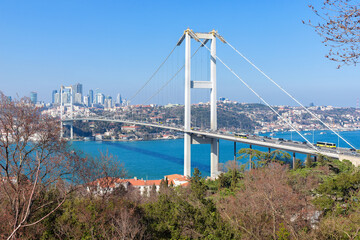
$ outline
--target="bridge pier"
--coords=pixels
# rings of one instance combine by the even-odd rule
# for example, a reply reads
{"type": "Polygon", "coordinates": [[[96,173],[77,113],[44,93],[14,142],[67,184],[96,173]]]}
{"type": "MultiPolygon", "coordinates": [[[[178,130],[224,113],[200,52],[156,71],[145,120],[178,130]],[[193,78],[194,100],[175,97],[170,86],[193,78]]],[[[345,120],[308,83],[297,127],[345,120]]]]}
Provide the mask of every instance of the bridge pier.
{"type": "Polygon", "coordinates": [[[235,162],[237,157],[236,146],[236,142],[234,142],[234,160],[235,162]]]}
{"type": "Polygon", "coordinates": [[[190,177],[191,175],[191,134],[189,133],[184,133],[184,176],[186,176],[190,177]]]}
{"type": "Polygon", "coordinates": [[[297,153],[293,152],[293,160],[292,158],[293,169],[295,169],[296,158],[296,154],[297,153]]]}
{"type": "MultiPolygon", "coordinates": [[[[252,155],[250,152],[249,161],[249,170],[253,169],[252,168],[252,155]]],[[[252,149],[252,145],[250,143],[249,148],[252,149]]]]}
{"type": "MultiPolygon", "coordinates": [[[[191,86],[191,44],[189,32],[187,29],[185,32],[185,85],[184,114],[184,130],[189,131],[191,130],[191,96],[190,92],[191,86]]],[[[191,134],[185,132],[184,135],[184,175],[190,177],[191,175],[191,134]]]]}
{"type": "Polygon", "coordinates": [[[211,143],[211,168],[210,172],[211,178],[216,178],[219,172],[218,168],[219,160],[219,140],[214,138],[212,138],[211,143]]]}
{"type": "Polygon", "coordinates": [[[73,140],[73,122],[71,122],[70,127],[70,139],[73,140]]]}

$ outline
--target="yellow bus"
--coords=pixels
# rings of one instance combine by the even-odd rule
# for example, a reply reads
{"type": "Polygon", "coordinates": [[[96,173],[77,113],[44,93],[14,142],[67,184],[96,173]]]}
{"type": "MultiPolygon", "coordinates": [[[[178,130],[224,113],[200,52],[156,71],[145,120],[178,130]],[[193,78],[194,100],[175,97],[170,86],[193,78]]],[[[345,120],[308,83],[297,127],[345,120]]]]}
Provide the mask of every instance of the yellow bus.
{"type": "Polygon", "coordinates": [[[318,141],[316,145],[316,146],[320,147],[335,148],[336,148],[336,144],[334,143],[320,142],[318,141]]]}
{"type": "Polygon", "coordinates": [[[248,138],[248,134],[239,133],[235,133],[234,136],[238,138],[242,138],[247,139],[248,138]]]}

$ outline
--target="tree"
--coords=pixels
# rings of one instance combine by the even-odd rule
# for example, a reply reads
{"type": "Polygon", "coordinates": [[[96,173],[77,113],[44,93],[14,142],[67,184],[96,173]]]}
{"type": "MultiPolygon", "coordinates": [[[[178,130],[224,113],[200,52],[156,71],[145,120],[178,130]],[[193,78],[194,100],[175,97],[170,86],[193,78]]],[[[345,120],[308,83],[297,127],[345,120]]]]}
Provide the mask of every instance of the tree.
{"type": "Polygon", "coordinates": [[[292,239],[297,239],[299,230],[306,226],[303,214],[306,214],[306,202],[298,193],[294,192],[292,188],[288,183],[288,172],[287,167],[277,163],[270,163],[269,165],[262,168],[255,169],[244,174],[243,187],[236,192],[234,196],[229,196],[228,198],[220,200],[218,209],[224,218],[229,220],[232,225],[244,234],[243,239],[279,239],[281,235],[284,239],[289,233],[292,239]]]}
{"type": "Polygon", "coordinates": [[[286,152],[279,150],[274,150],[269,153],[268,152],[264,152],[250,148],[243,148],[238,151],[239,156],[240,155],[237,159],[240,159],[249,158],[251,168],[254,169],[254,168],[267,166],[268,164],[272,162],[287,163],[291,158],[290,154],[286,152]]]}
{"type": "Polygon", "coordinates": [[[206,186],[204,178],[202,178],[201,173],[198,168],[195,168],[194,171],[193,175],[190,180],[190,185],[192,193],[197,199],[201,200],[203,199],[208,188],[206,186]]]}
{"type": "Polygon", "coordinates": [[[302,164],[300,159],[295,159],[295,164],[293,168],[296,170],[297,169],[298,169],[302,168],[302,164]]]}
{"type": "Polygon", "coordinates": [[[71,168],[72,154],[68,152],[66,143],[60,139],[60,124],[59,120],[53,118],[42,114],[39,109],[34,107],[27,98],[10,101],[4,94],[0,92],[0,130],[2,134],[0,138],[0,206],[6,217],[6,222],[1,223],[3,232],[8,232],[7,239],[17,238],[21,235],[21,231],[26,227],[34,225],[42,221],[62,205],[65,200],[67,191],[66,184],[63,180],[71,177],[71,168]],[[55,198],[50,199],[44,198],[44,194],[56,186],[58,190],[55,198]]]}
{"type": "Polygon", "coordinates": [[[93,157],[89,156],[82,157],[81,154],[73,153],[77,161],[73,162],[72,168],[74,172],[74,176],[72,180],[74,184],[80,184],[86,187],[87,192],[91,194],[100,195],[104,197],[109,194],[116,190],[116,193],[119,194],[123,191],[122,178],[126,177],[127,173],[122,164],[118,161],[117,157],[107,152],[100,152],[98,156],[93,157]]]}
{"type": "Polygon", "coordinates": [[[306,169],[307,168],[311,168],[313,165],[313,160],[310,155],[307,155],[305,162],[306,169]]]}
{"type": "MultiPolygon", "coordinates": [[[[316,15],[320,17],[321,21],[320,23],[313,25],[309,20],[309,25],[313,27],[318,34],[323,38],[323,43],[331,48],[327,56],[328,59],[348,65],[355,65],[359,62],[360,50],[360,13],[359,2],[356,0],[325,0],[319,10],[312,5],[309,6],[316,15]]],[[[340,64],[338,68],[342,65],[340,64]]]]}

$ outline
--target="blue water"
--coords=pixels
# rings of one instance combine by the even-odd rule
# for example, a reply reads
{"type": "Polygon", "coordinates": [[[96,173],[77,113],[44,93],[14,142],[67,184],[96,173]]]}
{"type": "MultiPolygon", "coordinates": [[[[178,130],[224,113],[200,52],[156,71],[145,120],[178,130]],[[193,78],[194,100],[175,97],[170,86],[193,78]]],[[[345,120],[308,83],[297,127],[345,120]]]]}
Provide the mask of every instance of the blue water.
{"type": "MultiPolygon", "coordinates": [[[[123,164],[128,173],[129,177],[135,176],[139,178],[148,179],[160,179],[169,174],[183,174],[183,139],[178,139],[174,140],[139,141],[129,142],[113,142],[109,141],[99,142],[92,141],[82,142],[72,142],[74,148],[93,156],[98,156],[102,152],[107,151],[117,157],[117,161],[123,164]]],[[[204,176],[210,176],[210,145],[192,145],[192,168],[198,167],[204,176]]],[[[234,160],[234,143],[227,141],[220,141],[220,156],[219,163],[223,164],[230,160],[234,160]]],[[[338,144],[338,137],[328,131],[315,131],[314,137],[314,141],[320,141],[333,142],[338,144]],[[319,134],[322,132],[326,134],[319,134]]],[[[360,131],[353,131],[349,132],[342,132],[341,135],[357,148],[360,148],[360,131]]],[[[278,132],[272,137],[288,139],[292,139],[298,141],[303,141],[303,139],[295,133],[285,132],[278,132]]],[[[245,144],[237,143],[237,149],[250,147],[245,144]]],[[[340,139],[340,147],[347,147],[344,142],[340,139]]],[[[257,147],[254,146],[255,149],[267,151],[267,148],[257,147]]],[[[306,135],[311,143],[313,140],[312,135],[306,135]]],[[[298,158],[304,159],[305,155],[297,154],[298,158]]],[[[245,163],[247,160],[243,159],[241,163],[245,163]]]]}

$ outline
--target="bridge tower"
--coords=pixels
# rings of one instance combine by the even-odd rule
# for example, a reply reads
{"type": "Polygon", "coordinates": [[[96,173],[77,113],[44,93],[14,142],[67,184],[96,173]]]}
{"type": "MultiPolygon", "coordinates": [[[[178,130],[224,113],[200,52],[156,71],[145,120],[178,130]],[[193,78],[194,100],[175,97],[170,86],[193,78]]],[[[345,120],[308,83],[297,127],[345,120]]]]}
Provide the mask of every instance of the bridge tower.
{"type": "Polygon", "coordinates": [[[195,143],[199,144],[204,143],[211,143],[211,177],[214,178],[218,175],[219,151],[219,139],[213,138],[207,140],[209,141],[198,141],[191,133],[191,88],[210,89],[210,123],[212,132],[217,130],[217,111],[216,76],[216,37],[223,42],[226,43],[224,39],[214,30],[208,33],[195,33],[191,30],[187,28],[177,44],[179,46],[185,39],[185,102],[184,125],[184,176],[191,176],[191,144],[195,143]],[[191,81],[191,39],[192,38],[201,43],[202,48],[208,41],[211,41],[210,52],[211,50],[210,65],[210,81],[191,81]]]}
{"type": "MultiPolygon", "coordinates": [[[[73,119],[73,90],[72,86],[67,87],[61,86],[60,91],[60,119],[61,129],[60,136],[62,139],[63,135],[63,124],[62,119],[63,121],[64,107],[66,106],[70,107],[70,118],[73,119]],[[65,101],[64,96],[66,96],[66,100],[65,101]]],[[[73,137],[73,122],[70,122],[70,138],[72,141],[73,137]]]]}

